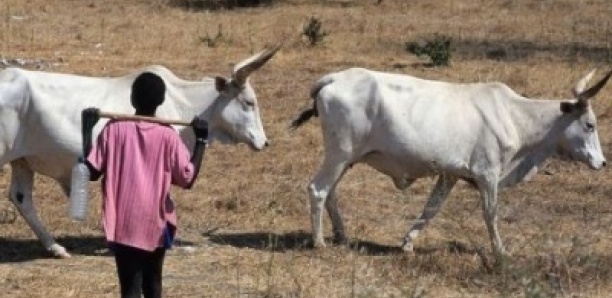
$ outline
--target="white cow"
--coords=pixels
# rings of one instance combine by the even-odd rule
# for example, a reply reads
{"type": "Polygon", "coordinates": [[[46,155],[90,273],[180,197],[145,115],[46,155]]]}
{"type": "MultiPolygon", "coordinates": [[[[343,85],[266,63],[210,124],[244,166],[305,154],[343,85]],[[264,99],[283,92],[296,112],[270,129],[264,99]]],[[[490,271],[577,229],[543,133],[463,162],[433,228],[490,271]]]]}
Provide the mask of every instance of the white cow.
{"type": "Polygon", "coordinates": [[[596,95],[612,75],[612,71],[593,87],[583,90],[595,71],[582,79],[575,88],[575,99],[561,100],[536,100],[523,97],[502,83],[484,83],[460,84],[422,79],[405,75],[385,73],[358,68],[354,68],[322,76],[311,89],[314,106],[300,114],[291,124],[295,129],[313,116],[320,116],[326,156],[321,167],[308,187],[311,203],[311,216],[315,248],[325,246],[322,230],[322,209],[324,204],[331,219],[335,240],[346,242],[344,225],[338,210],[335,194],[336,185],[350,166],[357,163],[365,163],[392,178],[397,188],[404,189],[419,178],[432,175],[440,175],[420,217],[404,238],[403,249],[412,252],[414,239],[436,213],[458,179],[466,180],[476,186],[483,202],[484,218],[496,258],[505,253],[497,226],[497,195],[499,187],[513,186],[534,172],[541,163],[559,149],[595,169],[601,169],[607,163],[602,153],[596,127],[596,120],[589,99],[596,95]]]}
{"type": "MultiPolygon", "coordinates": [[[[153,66],[127,76],[106,78],[24,70],[15,68],[6,69],[0,72],[0,166],[10,162],[12,173],[9,197],[43,245],[55,256],[70,257],[69,253],[56,242],[41,222],[34,207],[32,197],[34,173],[40,173],[56,180],[65,192],[69,193],[72,167],[78,155],[82,153],[81,122],[81,112],[84,108],[94,106],[104,111],[122,113],[133,113],[130,96],[132,82],[143,70],[157,73],[167,85],[166,100],[157,112],[157,116],[170,119],[191,120],[196,114],[208,120],[211,140],[234,143],[238,142],[245,143],[256,150],[262,150],[268,143],[260,118],[256,95],[248,80],[249,75],[268,61],[279,50],[277,46],[258,53],[236,65],[230,78],[221,77],[205,78],[201,81],[184,81],[162,66],[153,66]]],[[[194,142],[193,130],[180,127],[179,131],[184,141],[191,147],[194,142]]],[[[101,120],[94,130],[94,136],[98,134],[106,122],[101,120]]]]}

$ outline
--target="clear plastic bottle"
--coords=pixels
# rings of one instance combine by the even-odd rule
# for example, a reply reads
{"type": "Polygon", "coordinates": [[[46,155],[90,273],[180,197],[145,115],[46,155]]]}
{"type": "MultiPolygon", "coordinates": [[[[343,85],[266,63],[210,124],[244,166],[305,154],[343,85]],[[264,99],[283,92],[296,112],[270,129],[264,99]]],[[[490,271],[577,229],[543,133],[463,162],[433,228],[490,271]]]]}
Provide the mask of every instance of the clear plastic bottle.
{"type": "Polygon", "coordinates": [[[69,204],[69,216],[73,219],[81,221],[85,220],[87,216],[88,202],[89,198],[88,187],[90,173],[83,157],[81,155],[72,169],[72,172],[69,204]]]}

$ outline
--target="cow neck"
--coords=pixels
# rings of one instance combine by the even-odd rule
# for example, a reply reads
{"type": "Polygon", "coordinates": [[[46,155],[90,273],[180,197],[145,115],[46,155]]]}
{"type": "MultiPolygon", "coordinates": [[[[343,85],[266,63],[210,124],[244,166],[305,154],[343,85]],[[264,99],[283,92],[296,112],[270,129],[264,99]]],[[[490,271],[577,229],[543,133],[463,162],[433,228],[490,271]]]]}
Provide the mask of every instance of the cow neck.
{"type": "Polygon", "coordinates": [[[535,172],[540,165],[549,157],[554,153],[556,144],[564,130],[572,122],[572,115],[563,114],[560,109],[561,101],[557,100],[537,100],[522,98],[511,101],[516,105],[511,108],[513,122],[516,130],[521,142],[517,151],[504,167],[500,181],[500,187],[510,187],[522,181],[535,172]]]}
{"type": "Polygon", "coordinates": [[[213,81],[203,81],[201,82],[188,82],[179,86],[176,86],[174,91],[180,93],[180,95],[176,97],[180,99],[174,101],[175,109],[178,112],[180,119],[190,120],[197,115],[202,116],[206,121],[211,119],[215,104],[220,94],[215,90],[213,81]]]}
{"type": "Polygon", "coordinates": [[[546,100],[521,98],[517,98],[512,101],[514,105],[510,110],[512,114],[513,122],[521,142],[521,148],[531,149],[543,146],[543,145],[553,147],[561,136],[563,132],[577,116],[570,114],[566,114],[561,111],[561,106],[562,100],[546,100]]]}

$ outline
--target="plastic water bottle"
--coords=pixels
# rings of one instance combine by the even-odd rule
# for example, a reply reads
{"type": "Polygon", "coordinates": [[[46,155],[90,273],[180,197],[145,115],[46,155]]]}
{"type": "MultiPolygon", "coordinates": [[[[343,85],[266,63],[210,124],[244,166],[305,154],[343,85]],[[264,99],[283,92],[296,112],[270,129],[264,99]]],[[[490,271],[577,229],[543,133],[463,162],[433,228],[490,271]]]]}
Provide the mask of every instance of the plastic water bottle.
{"type": "Polygon", "coordinates": [[[78,159],[72,170],[71,186],[69,204],[69,216],[73,219],[81,221],[85,220],[87,216],[88,201],[89,199],[88,190],[88,186],[90,175],[90,173],[83,157],[81,155],[78,159]]]}

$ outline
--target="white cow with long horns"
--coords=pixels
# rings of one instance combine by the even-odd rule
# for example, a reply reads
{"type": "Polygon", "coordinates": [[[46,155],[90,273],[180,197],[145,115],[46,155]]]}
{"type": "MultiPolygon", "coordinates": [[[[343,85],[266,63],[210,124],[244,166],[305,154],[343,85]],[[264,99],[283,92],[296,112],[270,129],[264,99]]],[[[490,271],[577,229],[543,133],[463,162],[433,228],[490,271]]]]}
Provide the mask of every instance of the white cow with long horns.
{"type": "Polygon", "coordinates": [[[348,168],[357,163],[365,163],[392,178],[397,188],[404,189],[417,179],[425,176],[440,175],[420,217],[404,238],[403,250],[413,250],[413,240],[434,216],[458,179],[466,180],[476,186],[482,199],[484,218],[495,255],[498,260],[505,252],[497,227],[497,197],[499,188],[511,186],[522,181],[546,159],[560,149],[595,169],[604,168],[606,161],[602,153],[596,127],[596,118],[590,102],[612,75],[612,71],[591,88],[584,90],[594,71],[582,79],[575,88],[574,99],[560,100],[536,100],[523,97],[502,83],[483,83],[461,84],[427,80],[405,75],[385,73],[359,68],[354,68],[322,76],[311,89],[314,106],[300,114],[291,124],[295,129],[313,116],[320,116],[325,150],[324,162],[308,187],[311,203],[314,247],[325,246],[322,230],[322,209],[325,205],[331,219],[335,240],[346,242],[344,225],[338,210],[335,192],[337,184],[348,168]]]}
{"type": "MultiPolygon", "coordinates": [[[[9,68],[0,72],[0,166],[9,163],[12,170],[9,198],[42,243],[53,255],[60,257],[70,256],[64,247],[58,244],[42,224],[35,209],[32,198],[34,173],[39,173],[55,179],[66,193],[70,191],[71,169],[82,149],[81,124],[81,110],[92,106],[104,111],[119,113],[133,113],[130,98],[132,81],[143,71],[155,72],[163,79],[167,87],[166,100],[158,109],[157,116],[164,118],[190,120],[197,114],[208,121],[211,140],[246,143],[255,150],[262,150],[268,143],[260,117],[256,95],[248,80],[249,76],[274,56],[280,45],[265,50],[237,64],[230,77],[205,78],[201,81],[187,81],[179,78],[163,66],[152,66],[130,75],[119,77],[93,77],[9,68]]],[[[195,142],[191,129],[178,128],[182,138],[190,147],[195,142]]],[[[94,137],[98,134],[106,121],[101,121],[94,130],[94,137]]]]}

